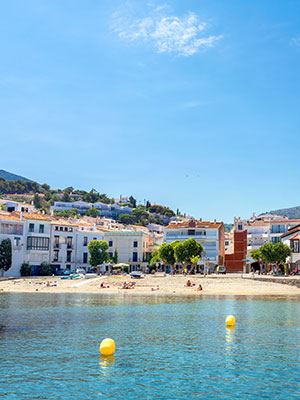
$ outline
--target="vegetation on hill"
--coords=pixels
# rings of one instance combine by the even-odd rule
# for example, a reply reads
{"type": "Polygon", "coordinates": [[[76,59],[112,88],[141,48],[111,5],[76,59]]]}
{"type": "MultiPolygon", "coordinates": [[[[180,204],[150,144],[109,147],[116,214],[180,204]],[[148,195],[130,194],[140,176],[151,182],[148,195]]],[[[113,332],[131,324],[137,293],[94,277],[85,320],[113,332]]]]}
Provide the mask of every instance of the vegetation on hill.
{"type": "Polygon", "coordinates": [[[22,176],[14,174],[4,170],[0,170],[0,178],[1,176],[4,180],[13,181],[31,181],[31,180],[22,176]]]}
{"type": "Polygon", "coordinates": [[[279,215],[287,217],[293,219],[300,219],[300,206],[296,206],[298,207],[285,208],[283,209],[273,210],[260,215],[268,214],[275,215],[279,215]]]}
{"type": "MultiPolygon", "coordinates": [[[[93,203],[101,202],[107,204],[113,204],[114,200],[110,198],[104,193],[100,193],[93,189],[88,192],[83,190],[76,190],[71,186],[64,189],[53,189],[47,184],[40,185],[36,182],[30,181],[7,181],[0,177],[0,197],[5,197],[6,194],[31,195],[31,198],[23,198],[28,202],[33,201],[35,208],[50,214],[50,207],[57,201],[69,202],[82,201],[93,203]]],[[[168,219],[175,215],[174,211],[167,207],[159,205],[152,205],[148,200],[145,205],[137,204],[136,199],[130,195],[128,203],[121,205],[123,206],[127,205],[133,209],[132,214],[126,213],[120,215],[119,221],[124,224],[133,224],[145,226],[150,223],[154,223],[162,225],[168,223],[168,219]]],[[[72,217],[76,217],[80,214],[75,206],[72,210],[55,210],[54,215],[67,218],[72,217]]],[[[86,212],[87,216],[96,217],[99,215],[99,211],[95,209],[91,209],[86,212]]],[[[20,202],[23,197],[17,196],[12,199],[20,202]]],[[[178,209],[176,215],[180,215],[178,209]]]]}

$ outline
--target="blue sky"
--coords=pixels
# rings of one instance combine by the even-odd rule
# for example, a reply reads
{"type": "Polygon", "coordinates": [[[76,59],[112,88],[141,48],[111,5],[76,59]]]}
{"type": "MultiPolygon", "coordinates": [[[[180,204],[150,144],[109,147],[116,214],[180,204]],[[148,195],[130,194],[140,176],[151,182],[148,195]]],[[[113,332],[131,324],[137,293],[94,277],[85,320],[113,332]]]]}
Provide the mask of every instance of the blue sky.
{"type": "Polygon", "coordinates": [[[18,0],[3,3],[0,18],[0,95],[1,169],[21,174],[42,183],[47,182],[53,187],[94,188],[111,196],[128,195],[177,208],[198,218],[232,221],[234,216],[246,217],[255,212],[299,205],[298,160],[300,116],[299,110],[300,84],[300,2],[292,0],[199,0],[171,1],[63,0],[18,0]]]}

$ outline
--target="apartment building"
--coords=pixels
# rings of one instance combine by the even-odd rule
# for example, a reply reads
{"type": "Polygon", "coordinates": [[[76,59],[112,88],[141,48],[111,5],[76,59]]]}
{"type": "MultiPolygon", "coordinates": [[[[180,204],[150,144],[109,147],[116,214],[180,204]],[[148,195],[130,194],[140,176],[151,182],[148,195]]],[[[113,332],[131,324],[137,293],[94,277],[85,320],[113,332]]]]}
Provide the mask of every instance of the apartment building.
{"type": "Polygon", "coordinates": [[[118,254],[118,263],[125,263],[130,265],[130,272],[147,266],[147,262],[149,255],[149,235],[143,231],[139,231],[125,230],[123,231],[104,231],[104,238],[108,243],[109,247],[108,252],[112,258],[116,250],[118,254]]]}
{"type": "Polygon", "coordinates": [[[191,219],[189,220],[171,222],[168,226],[164,228],[164,243],[170,243],[177,240],[182,242],[188,239],[193,238],[203,246],[204,251],[202,257],[202,259],[214,264],[224,264],[225,248],[225,236],[224,223],[214,220],[213,222],[191,219]]]}
{"type": "Polygon", "coordinates": [[[253,249],[258,249],[264,244],[270,242],[274,243],[278,242],[282,240],[281,235],[289,231],[289,229],[299,224],[300,224],[300,219],[290,219],[286,217],[275,215],[268,214],[256,216],[254,213],[251,218],[247,220],[243,220],[239,217],[234,219],[234,231],[247,231],[247,258],[251,260],[250,254],[253,249]]]}
{"type": "Polygon", "coordinates": [[[15,211],[24,212],[30,212],[34,211],[35,208],[33,204],[29,204],[24,202],[20,202],[9,200],[1,200],[0,198],[0,205],[3,205],[5,209],[5,211],[11,212],[15,211]]]}

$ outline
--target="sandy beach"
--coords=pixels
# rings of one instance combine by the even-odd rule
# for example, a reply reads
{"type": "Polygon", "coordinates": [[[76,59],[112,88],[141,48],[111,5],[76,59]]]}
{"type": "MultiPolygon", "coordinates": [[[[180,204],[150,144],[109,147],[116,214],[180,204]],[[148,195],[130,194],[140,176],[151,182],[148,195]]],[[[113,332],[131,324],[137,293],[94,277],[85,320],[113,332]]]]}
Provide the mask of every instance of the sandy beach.
{"type": "Polygon", "coordinates": [[[0,281],[0,293],[12,292],[29,293],[33,292],[46,293],[94,293],[119,294],[162,295],[202,295],[210,294],[225,295],[300,295],[300,289],[294,286],[273,282],[268,282],[246,278],[241,278],[241,276],[210,276],[206,277],[200,276],[193,276],[189,277],[179,276],[153,276],[147,275],[140,279],[133,279],[128,276],[122,276],[98,277],[90,279],[63,280],[58,277],[31,277],[0,281]],[[121,289],[120,287],[124,281],[129,282],[135,282],[134,288],[130,289],[121,289]],[[194,286],[190,287],[185,287],[189,278],[194,286]],[[196,290],[200,283],[202,287],[202,291],[196,290]],[[100,287],[102,282],[106,288],[100,287]]]}

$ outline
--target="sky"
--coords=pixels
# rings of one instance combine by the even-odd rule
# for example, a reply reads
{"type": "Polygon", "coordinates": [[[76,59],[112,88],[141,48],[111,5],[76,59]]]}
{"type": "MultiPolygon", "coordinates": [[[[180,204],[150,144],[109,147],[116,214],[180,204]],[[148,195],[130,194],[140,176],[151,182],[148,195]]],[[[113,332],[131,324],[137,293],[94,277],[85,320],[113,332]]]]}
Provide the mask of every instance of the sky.
{"type": "Polygon", "coordinates": [[[2,3],[0,18],[0,168],[58,188],[72,187],[87,190],[95,189],[112,197],[132,195],[139,200],[166,205],[198,218],[231,222],[235,216],[245,218],[260,212],[299,205],[298,162],[300,115],[300,2],[296,0],[174,0],[169,2],[133,0],[16,0],[2,3]]]}

